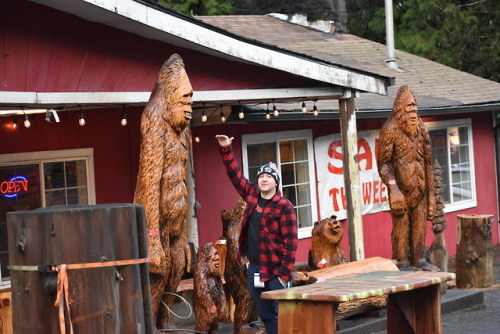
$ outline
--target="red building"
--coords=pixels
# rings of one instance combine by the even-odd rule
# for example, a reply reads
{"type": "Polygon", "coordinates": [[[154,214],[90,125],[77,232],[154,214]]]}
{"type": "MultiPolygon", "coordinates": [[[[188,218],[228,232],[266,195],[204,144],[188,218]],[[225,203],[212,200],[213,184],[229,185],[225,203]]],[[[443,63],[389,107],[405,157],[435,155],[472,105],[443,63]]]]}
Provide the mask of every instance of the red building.
{"type": "MultiPolygon", "coordinates": [[[[433,136],[433,154],[446,165],[448,225],[446,236],[449,255],[455,253],[456,215],[465,213],[498,214],[493,114],[499,107],[499,84],[459,72],[459,78],[474,86],[475,97],[462,92],[462,98],[445,101],[444,94],[434,95],[411,83],[402,74],[373,66],[362,60],[343,61],[304,54],[270,41],[249,39],[239,32],[232,32],[142,1],[70,0],[55,3],[47,0],[5,0],[0,3],[0,21],[3,56],[0,60],[0,256],[3,272],[8,261],[5,219],[6,212],[62,204],[94,204],[132,202],[138,168],[140,116],[162,63],[173,53],[181,54],[195,92],[192,134],[202,140],[192,144],[191,179],[193,213],[189,220],[189,239],[197,245],[217,239],[221,234],[220,210],[233,207],[238,196],[225,175],[214,136],[221,133],[236,137],[233,145],[243,169],[251,178],[257,166],[271,159],[279,164],[282,172],[282,192],[293,200],[299,217],[300,236],[298,261],[306,261],[313,222],[333,213],[344,218],[350,204],[346,203],[341,174],[325,172],[325,163],[340,169],[341,145],[337,144],[340,131],[338,102],[355,101],[358,120],[343,131],[357,130],[360,161],[363,247],[365,256],[391,257],[391,218],[384,205],[385,191],[377,178],[373,155],[376,148],[376,134],[392,105],[395,90],[403,83],[410,83],[417,97],[422,115],[433,136]],[[321,111],[318,116],[298,111],[303,101],[310,112],[315,104],[321,111]],[[276,106],[280,114],[266,119],[266,106],[276,106]],[[203,114],[208,115],[208,122],[200,121],[203,114]],[[26,117],[32,126],[24,127],[26,117]]],[[[271,18],[276,31],[275,37],[292,42],[298,26],[280,31],[281,24],[293,25],[271,18]]],[[[456,71],[425,60],[446,75],[458,75],[456,71]]],[[[335,37],[342,43],[347,38],[361,45],[363,41],[349,35],[335,37]]],[[[498,244],[498,225],[495,221],[493,228],[493,244],[498,244]]],[[[416,63],[415,56],[404,55],[401,60],[416,63]]],[[[255,23],[253,31],[256,35],[265,25],[255,23]]],[[[429,84],[424,88],[438,93],[438,86],[429,84]]],[[[346,231],[343,244],[347,254],[349,242],[346,231]]],[[[307,34],[321,34],[308,29],[307,34]]]]}

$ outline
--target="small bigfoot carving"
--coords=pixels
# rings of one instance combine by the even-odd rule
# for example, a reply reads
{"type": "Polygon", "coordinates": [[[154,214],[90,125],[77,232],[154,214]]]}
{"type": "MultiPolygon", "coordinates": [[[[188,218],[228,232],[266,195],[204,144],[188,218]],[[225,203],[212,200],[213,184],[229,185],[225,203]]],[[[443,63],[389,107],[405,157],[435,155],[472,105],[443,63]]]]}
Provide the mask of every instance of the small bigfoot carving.
{"type": "Polygon", "coordinates": [[[336,219],[336,215],[329,216],[330,217],[314,223],[314,226],[312,232],[312,247],[309,253],[308,265],[314,270],[341,264],[346,262],[345,255],[340,243],[343,236],[343,227],[336,219]]]}
{"type": "MultiPolygon", "coordinates": [[[[189,151],[189,124],[192,112],[192,88],[184,67],[183,61],[179,55],[173,54],[162,66],[153,90],[141,118],[141,146],[138,176],[133,203],[145,205],[147,231],[152,304],[154,321],[157,328],[170,327],[168,315],[163,307],[159,313],[163,291],[175,292],[183,274],[190,266],[190,251],[187,240],[186,223],[188,204],[188,193],[186,183],[186,167],[189,151]]],[[[173,307],[174,297],[169,295],[166,301],[169,308],[173,307]]]]}
{"type": "Polygon", "coordinates": [[[227,252],[224,276],[227,290],[232,297],[235,305],[234,318],[234,334],[241,334],[246,332],[242,328],[247,324],[257,320],[257,314],[254,302],[247,288],[247,278],[245,270],[240,258],[239,246],[238,242],[241,231],[242,216],[246,207],[246,202],[241,198],[232,210],[222,210],[221,215],[223,226],[223,234],[227,241],[227,252]]]}
{"type": "Polygon", "coordinates": [[[211,334],[217,333],[219,318],[223,317],[227,312],[227,305],[221,277],[219,270],[220,259],[215,246],[211,243],[207,243],[202,246],[199,252],[195,267],[195,271],[193,281],[194,288],[193,293],[193,307],[196,319],[196,331],[205,332],[211,334]]]}
{"type": "Polygon", "coordinates": [[[393,258],[395,259],[400,270],[417,270],[438,271],[436,267],[427,262],[424,257],[424,246],[426,231],[426,221],[432,219],[435,212],[434,186],[431,157],[429,134],[419,115],[415,98],[408,86],[404,85],[398,91],[394,102],[393,111],[382,127],[380,134],[377,161],[379,175],[388,189],[393,226],[391,237],[392,241],[393,258]]]}

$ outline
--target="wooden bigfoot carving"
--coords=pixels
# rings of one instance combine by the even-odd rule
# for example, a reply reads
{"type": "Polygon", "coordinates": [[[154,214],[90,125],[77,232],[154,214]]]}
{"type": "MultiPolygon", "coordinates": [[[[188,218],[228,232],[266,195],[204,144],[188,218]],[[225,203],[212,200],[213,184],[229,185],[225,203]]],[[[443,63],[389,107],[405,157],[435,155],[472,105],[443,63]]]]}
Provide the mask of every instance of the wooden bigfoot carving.
{"type": "Polygon", "coordinates": [[[203,245],[199,252],[196,263],[193,281],[194,288],[193,293],[193,304],[196,320],[196,326],[195,330],[211,334],[217,333],[219,318],[224,316],[227,311],[227,307],[225,295],[223,288],[221,276],[219,270],[219,256],[215,247],[211,242],[203,245]]]}
{"type": "Polygon", "coordinates": [[[341,264],[346,262],[345,255],[340,243],[343,236],[343,226],[336,220],[336,216],[333,215],[328,218],[324,219],[319,222],[315,222],[312,232],[312,247],[309,253],[308,265],[314,270],[341,264]]]}
{"type": "MultiPolygon", "coordinates": [[[[175,292],[182,275],[190,265],[190,252],[186,235],[186,224],[188,205],[188,193],[186,183],[186,167],[189,151],[189,127],[192,111],[192,88],[184,67],[183,61],[179,55],[173,54],[162,66],[153,90],[141,118],[141,146],[139,166],[134,202],[145,206],[148,240],[149,263],[154,324],[160,328],[168,327],[167,313],[157,316],[164,291],[175,292]]],[[[173,297],[167,297],[167,306],[173,307],[173,297]]]]}
{"type": "Polygon", "coordinates": [[[232,297],[235,305],[234,320],[234,334],[240,334],[244,333],[243,326],[249,323],[257,320],[257,314],[255,305],[247,288],[247,277],[242,263],[240,260],[238,240],[241,232],[241,223],[243,214],[246,207],[246,202],[241,198],[232,210],[222,210],[221,215],[223,226],[223,234],[227,241],[227,252],[224,276],[227,290],[232,297]]]}
{"type": "Polygon", "coordinates": [[[395,100],[392,113],[384,124],[380,132],[379,145],[377,159],[379,175],[388,189],[393,226],[392,233],[392,242],[393,258],[397,260],[398,266],[401,270],[422,270],[435,271],[439,269],[425,261],[423,254],[426,230],[426,221],[434,216],[435,209],[434,186],[431,157],[429,134],[419,115],[415,98],[409,87],[405,85],[398,90],[395,100]]]}

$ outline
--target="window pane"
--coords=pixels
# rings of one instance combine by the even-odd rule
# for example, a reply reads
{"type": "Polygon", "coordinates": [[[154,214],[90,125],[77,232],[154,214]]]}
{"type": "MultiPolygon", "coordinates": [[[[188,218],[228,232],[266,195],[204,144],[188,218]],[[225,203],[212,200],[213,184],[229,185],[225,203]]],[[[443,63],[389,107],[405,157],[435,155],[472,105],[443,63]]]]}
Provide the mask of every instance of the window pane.
{"type": "Polygon", "coordinates": [[[285,163],[294,161],[293,145],[293,141],[284,141],[280,142],[280,155],[281,163],[285,163]]]}
{"type": "Polygon", "coordinates": [[[64,179],[65,175],[64,170],[64,162],[56,162],[52,163],[45,163],[44,166],[45,188],[48,189],[60,189],[65,187],[65,183],[64,179]]]}
{"type": "Polygon", "coordinates": [[[297,183],[308,183],[309,181],[309,166],[307,162],[301,162],[296,164],[295,165],[296,171],[296,175],[297,183]]]}
{"type": "Polygon", "coordinates": [[[282,195],[289,200],[295,207],[297,204],[297,199],[295,186],[284,186],[282,189],[283,191],[282,195]]]}
{"type": "Polygon", "coordinates": [[[295,174],[294,165],[292,164],[287,164],[285,165],[280,165],[281,179],[282,186],[295,184],[295,174]]]}
{"type": "Polygon", "coordinates": [[[429,131],[430,135],[431,149],[433,166],[436,158],[441,167],[443,192],[442,196],[445,203],[450,203],[451,199],[449,175],[448,151],[448,147],[446,131],[445,129],[441,130],[437,130],[429,131]]]}
{"type": "Polygon", "coordinates": [[[38,186],[40,181],[39,174],[39,164],[30,164],[32,165],[8,166],[4,166],[0,167],[0,257],[1,269],[3,277],[10,277],[10,272],[7,268],[9,255],[8,252],[8,240],[6,218],[8,212],[23,210],[31,210],[41,207],[41,199],[38,186]]]}
{"type": "Polygon", "coordinates": [[[54,191],[46,191],[45,194],[46,206],[48,207],[58,205],[63,205],[67,204],[66,201],[66,195],[64,190],[56,190],[54,191]]]}
{"type": "Polygon", "coordinates": [[[300,207],[296,208],[298,224],[300,229],[301,228],[308,227],[312,226],[312,218],[311,206],[306,206],[304,207],[300,207]]]}
{"type": "Polygon", "coordinates": [[[79,203],[78,189],[68,189],[67,192],[67,201],[68,205],[81,204],[83,203],[79,203]]]}
{"type": "Polygon", "coordinates": [[[443,180],[443,197],[446,203],[454,203],[472,199],[472,186],[471,163],[469,136],[469,130],[468,126],[452,126],[446,128],[430,131],[431,139],[431,149],[433,159],[437,159],[440,163],[443,180]]]}
{"type": "Polygon", "coordinates": [[[295,161],[307,161],[308,159],[308,153],[307,140],[303,139],[305,140],[298,140],[294,141],[294,149],[295,161]]]}
{"type": "Polygon", "coordinates": [[[44,163],[44,172],[49,174],[45,175],[46,184],[45,193],[45,200],[46,206],[61,205],[88,204],[88,192],[86,166],[86,160],[75,160],[71,161],[48,163],[44,163]],[[59,175],[61,171],[64,171],[63,176],[59,175]]]}
{"type": "Polygon", "coordinates": [[[259,168],[266,163],[271,161],[277,163],[276,154],[276,143],[267,143],[261,144],[251,145],[247,146],[248,170],[249,174],[247,177],[251,182],[256,183],[257,179],[256,175],[259,168]]]}
{"type": "Polygon", "coordinates": [[[311,196],[310,193],[310,189],[309,184],[304,184],[306,185],[298,185],[297,188],[297,199],[298,205],[309,205],[311,196]]]}

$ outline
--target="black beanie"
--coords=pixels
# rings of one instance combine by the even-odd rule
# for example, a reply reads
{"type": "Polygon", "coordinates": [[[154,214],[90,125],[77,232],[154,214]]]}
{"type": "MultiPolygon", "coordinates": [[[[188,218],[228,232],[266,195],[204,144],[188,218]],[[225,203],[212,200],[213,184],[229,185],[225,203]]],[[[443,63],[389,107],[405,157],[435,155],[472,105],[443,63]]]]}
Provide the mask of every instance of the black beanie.
{"type": "Polygon", "coordinates": [[[268,163],[260,167],[257,173],[257,178],[262,174],[267,173],[265,174],[270,174],[275,180],[278,186],[280,182],[280,178],[278,169],[275,163],[271,162],[268,163]]]}

